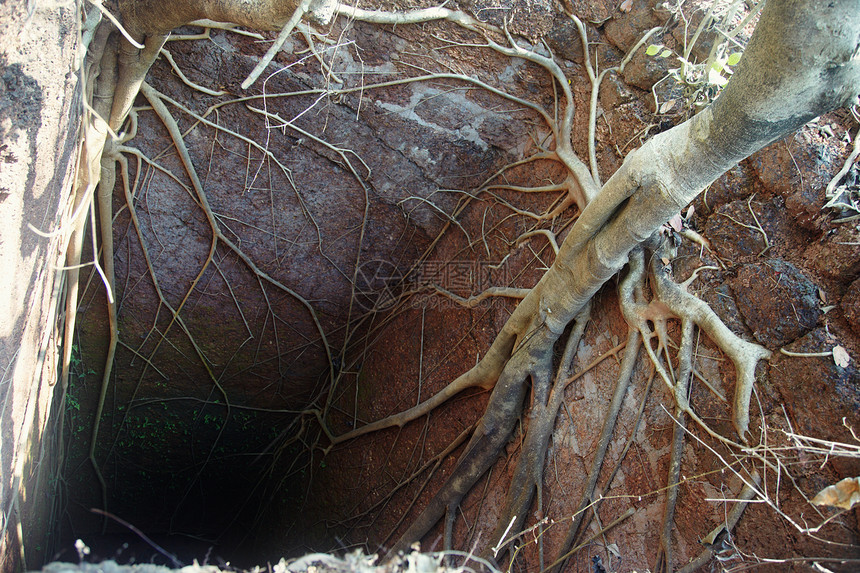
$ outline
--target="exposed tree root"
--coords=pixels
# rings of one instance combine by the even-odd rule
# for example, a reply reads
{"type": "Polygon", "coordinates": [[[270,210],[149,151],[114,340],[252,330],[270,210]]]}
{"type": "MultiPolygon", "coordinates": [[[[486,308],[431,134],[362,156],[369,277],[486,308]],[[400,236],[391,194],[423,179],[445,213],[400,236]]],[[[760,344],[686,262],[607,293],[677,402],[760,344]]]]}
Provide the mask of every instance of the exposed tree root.
{"type": "MultiPolygon", "coordinates": [[[[727,355],[736,366],[736,381],[733,414],[733,421],[739,436],[746,441],[749,423],[749,405],[755,378],[755,370],[759,361],[769,359],[772,353],[760,345],[745,341],[730,331],[709,306],[686,290],[688,283],[679,286],[670,279],[669,270],[660,263],[661,255],[666,250],[661,250],[651,259],[652,273],[656,294],[674,316],[681,319],[685,329],[692,328],[692,322],[704,331],[727,355]]],[[[675,399],[681,409],[692,416],[695,421],[707,429],[691,409],[687,399],[685,383],[675,384],[665,375],[665,370],[658,367],[658,371],[667,383],[674,386],[675,399]]],[[[692,341],[690,338],[682,348],[679,356],[682,366],[691,363],[692,341]]]]}
{"type": "MultiPolygon", "coordinates": [[[[590,316],[589,304],[577,318],[566,343],[564,353],[551,386],[549,379],[534,380],[533,385],[529,425],[522,446],[522,453],[517,461],[509,490],[512,494],[507,497],[495,531],[487,542],[487,547],[493,547],[493,558],[497,558],[505,541],[504,537],[509,531],[518,532],[525,528],[525,519],[536,493],[538,520],[543,518],[543,500],[542,495],[544,462],[552,430],[568,385],[605,358],[619,350],[613,349],[572,377],[573,362],[590,316]],[[537,386],[541,381],[545,385],[537,386]]],[[[542,536],[539,531],[541,567],[543,569],[543,555],[542,536]]]]}
{"type": "Polygon", "coordinates": [[[493,297],[503,297],[521,299],[528,295],[529,289],[510,287],[491,287],[476,295],[465,298],[455,294],[437,285],[433,285],[434,290],[439,294],[453,300],[459,304],[467,308],[473,308],[477,306],[482,302],[493,297]]]}
{"type": "MultiPolygon", "coordinates": [[[[678,569],[678,573],[693,573],[708,563],[715,555],[731,547],[730,539],[734,528],[747,506],[749,501],[757,497],[757,489],[761,484],[761,477],[757,472],[753,474],[751,484],[745,484],[737,498],[737,500],[723,523],[719,525],[700,541],[705,547],[701,554],[687,564],[678,569]]],[[[671,566],[671,562],[666,561],[667,565],[671,566]]]]}
{"type": "Polygon", "coordinates": [[[395,555],[409,547],[415,539],[419,539],[444,516],[446,516],[445,540],[447,546],[451,546],[452,524],[456,509],[463,497],[497,459],[500,452],[507,442],[521,411],[526,392],[527,376],[533,377],[536,387],[548,388],[551,376],[552,360],[551,350],[557,336],[534,321],[526,331],[523,338],[506,362],[492,393],[487,408],[474,434],[446,483],[391,549],[388,555],[395,555]]]}
{"type": "MultiPolygon", "coordinates": [[[[63,393],[67,391],[77,311],[79,287],[79,272],[86,220],[82,212],[85,207],[94,215],[94,194],[103,171],[103,155],[110,131],[109,123],[113,92],[116,84],[116,42],[111,40],[109,27],[103,23],[98,25],[98,18],[94,18],[93,33],[82,76],[85,95],[93,103],[86,108],[73,203],[73,213],[67,224],[71,226],[67,254],[67,265],[70,270],[67,279],[64,346],[60,379],[63,393]]],[[[99,407],[92,426],[89,454],[91,464],[101,485],[102,500],[106,507],[107,494],[106,485],[95,457],[95,444],[98,436],[102,404],[109,372],[104,375],[99,407]]],[[[108,352],[110,356],[116,344],[116,329],[115,312],[110,310],[114,303],[109,293],[110,338],[108,352]]],[[[106,277],[108,293],[113,289],[113,251],[107,249],[103,252],[109,273],[106,277]]],[[[94,264],[98,265],[97,241],[93,240],[94,264]]],[[[113,233],[109,215],[107,215],[108,232],[113,233]]],[[[100,219],[103,225],[106,221],[105,216],[100,213],[100,219]]],[[[100,209],[103,198],[100,192],[100,209]]],[[[92,231],[95,238],[95,224],[92,231]]]]}

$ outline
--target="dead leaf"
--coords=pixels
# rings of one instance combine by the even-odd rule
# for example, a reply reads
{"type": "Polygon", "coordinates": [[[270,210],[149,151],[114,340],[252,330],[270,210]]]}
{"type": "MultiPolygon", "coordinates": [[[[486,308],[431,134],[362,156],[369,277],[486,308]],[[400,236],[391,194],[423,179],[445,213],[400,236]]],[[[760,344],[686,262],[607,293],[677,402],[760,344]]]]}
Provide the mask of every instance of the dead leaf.
{"type": "Polygon", "coordinates": [[[695,212],[695,208],[693,204],[690,204],[687,210],[687,212],[685,218],[688,221],[692,218],[695,212]]]}
{"type": "Polygon", "coordinates": [[[815,505],[824,505],[841,508],[847,510],[852,508],[855,504],[860,503],[860,476],[853,478],[846,478],[835,484],[827,487],[820,491],[811,501],[815,505]]]}
{"type": "Polygon", "coordinates": [[[630,12],[632,9],[633,0],[624,0],[619,7],[619,10],[624,13],[630,12]]]}
{"type": "Polygon", "coordinates": [[[659,112],[661,114],[665,114],[672,109],[675,105],[676,104],[676,100],[672,99],[665,101],[660,107],[659,112]]]}
{"type": "Polygon", "coordinates": [[[683,222],[680,213],[678,213],[671,218],[668,223],[676,232],[680,232],[683,228],[683,222]]]}
{"type": "Polygon", "coordinates": [[[834,361],[836,365],[842,368],[846,368],[849,364],[851,359],[849,355],[845,348],[839,345],[833,347],[832,352],[834,361]]]}

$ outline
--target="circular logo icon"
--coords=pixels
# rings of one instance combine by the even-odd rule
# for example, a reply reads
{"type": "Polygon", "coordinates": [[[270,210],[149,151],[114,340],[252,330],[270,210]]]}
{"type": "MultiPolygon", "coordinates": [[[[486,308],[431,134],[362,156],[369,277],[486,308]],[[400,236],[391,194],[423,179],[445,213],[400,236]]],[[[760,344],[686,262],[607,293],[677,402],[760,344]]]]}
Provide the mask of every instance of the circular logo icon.
{"type": "Polygon", "coordinates": [[[402,287],[404,277],[394,264],[389,261],[374,259],[361,263],[358,268],[356,274],[354,292],[355,301],[363,309],[369,311],[385,310],[395,305],[398,299],[398,293],[402,287]]]}

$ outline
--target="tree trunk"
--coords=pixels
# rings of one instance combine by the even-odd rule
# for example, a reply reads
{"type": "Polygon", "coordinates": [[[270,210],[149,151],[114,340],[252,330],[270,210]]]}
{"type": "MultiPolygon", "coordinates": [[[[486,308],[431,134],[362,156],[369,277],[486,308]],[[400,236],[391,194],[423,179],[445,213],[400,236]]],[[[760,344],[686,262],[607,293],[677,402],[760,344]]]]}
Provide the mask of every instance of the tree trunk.
{"type": "Polygon", "coordinates": [[[626,263],[628,253],[695,198],[707,186],[742,159],[827,111],[856,102],[860,86],[860,0],[829,2],[818,0],[772,0],[765,6],[760,21],[731,81],[713,104],[683,124],[656,136],[630,155],[603,188],[597,199],[587,206],[563,244],[553,269],[540,281],[547,297],[541,308],[551,307],[553,312],[547,318],[548,326],[557,332],[564,328],[598,289],[626,263]]]}

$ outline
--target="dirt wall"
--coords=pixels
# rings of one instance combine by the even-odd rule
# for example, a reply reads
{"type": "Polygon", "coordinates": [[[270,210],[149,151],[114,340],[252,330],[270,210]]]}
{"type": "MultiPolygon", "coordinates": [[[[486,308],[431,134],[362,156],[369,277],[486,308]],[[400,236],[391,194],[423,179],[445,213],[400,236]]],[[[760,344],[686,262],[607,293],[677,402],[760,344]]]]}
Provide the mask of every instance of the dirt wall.
{"type": "Polygon", "coordinates": [[[76,93],[77,22],[74,4],[42,8],[31,2],[11,1],[0,4],[0,195],[0,405],[1,444],[0,449],[0,552],[3,572],[41,564],[51,542],[48,533],[55,518],[56,464],[56,417],[58,412],[56,380],[57,324],[63,319],[56,306],[62,286],[64,236],[60,229],[74,168],[78,111],[76,93]]]}

